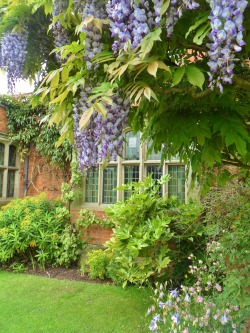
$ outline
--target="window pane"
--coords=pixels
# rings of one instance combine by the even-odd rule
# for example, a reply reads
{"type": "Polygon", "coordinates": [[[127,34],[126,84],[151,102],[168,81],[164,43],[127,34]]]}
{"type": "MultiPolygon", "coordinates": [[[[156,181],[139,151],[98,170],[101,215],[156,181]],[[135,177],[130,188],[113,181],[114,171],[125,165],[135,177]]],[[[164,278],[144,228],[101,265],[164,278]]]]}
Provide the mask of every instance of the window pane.
{"type": "Polygon", "coordinates": [[[8,165],[10,166],[14,166],[12,167],[16,166],[16,147],[12,145],[10,145],[9,150],[9,161],[8,165]]]}
{"type": "Polygon", "coordinates": [[[168,196],[172,196],[173,195],[178,196],[178,199],[181,201],[185,202],[185,166],[168,166],[168,173],[170,174],[171,178],[169,182],[168,183],[168,196]]]}
{"type": "MultiPolygon", "coordinates": [[[[161,160],[161,151],[160,151],[156,154],[153,150],[152,153],[147,155],[147,160],[161,160]]],[[[147,148],[148,150],[151,146],[152,142],[150,142],[149,144],[148,142],[147,148]]]]}
{"type": "Polygon", "coordinates": [[[0,165],[4,165],[4,157],[5,145],[2,143],[0,143],[0,165]]]}
{"type": "Polygon", "coordinates": [[[15,171],[13,170],[8,170],[7,185],[7,197],[14,197],[14,193],[15,177],[15,171]]]}
{"type": "Polygon", "coordinates": [[[117,191],[113,189],[117,187],[117,167],[115,166],[109,166],[103,170],[103,200],[102,198],[103,203],[107,203],[107,204],[116,202],[117,195],[117,191]]]}
{"type": "MultiPolygon", "coordinates": [[[[146,173],[147,175],[152,174],[152,178],[156,180],[160,179],[160,178],[162,175],[162,167],[158,165],[154,165],[152,166],[147,166],[146,169],[146,173]]],[[[160,186],[158,194],[161,195],[162,195],[162,186],[160,186]]]]}
{"type": "Polygon", "coordinates": [[[98,201],[98,178],[99,170],[97,169],[91,169],[93,170],[89,170],[87,174],[86,181],[85,202],[92,203],[97,203],[98,201]]]}
{"type": "Polygon", "coordinates": [[[4,171],[2,170],[0,170],[0,197],[3,197],[3,179],[4,171]]]}
{"type": "MultiPolygon", "coordinates": [[[[124,169],[124,183],[127,184],[132,182],[136,182],[139,181],[139,166],[125,166],[124,169]]],[[[124,199],[127,200],[131,195],[132,194],[130,190],[125,190],[124,193],[124,199]]]]}
{"type": "Polygon", "coordinates": [[[139,159],[140,153],[139,155],[140,147],[140,133],[138,133],[135,135],[130,131],[125,134],[125,160],[139,160],[139,159]]]}

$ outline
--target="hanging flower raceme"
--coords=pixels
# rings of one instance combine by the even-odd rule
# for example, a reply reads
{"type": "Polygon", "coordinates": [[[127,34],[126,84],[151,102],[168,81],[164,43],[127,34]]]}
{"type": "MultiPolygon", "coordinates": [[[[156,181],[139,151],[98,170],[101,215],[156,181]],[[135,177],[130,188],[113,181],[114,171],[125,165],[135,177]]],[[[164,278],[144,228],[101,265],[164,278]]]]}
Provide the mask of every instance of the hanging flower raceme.
{"type": "Polygon", "coordinates": [[[97,167],[99,162],[108,162],[112,160],[116,160],[117,156],[122,154],[122,149],[123,137],[122,132],[128,125],[129,101],[123,99],[117,94],[112,97],[113,101],[112,105],[107,106],[108,111],[106,116],[101,115],[95,111],[91,117],[86,127],[82,130],[79,124],[82,116],[94,101],[89,103],[88,100],[91,90],[91,86],[86,88],[82,89],[80,98],[75,100],[74,110],[74,146],[77,152],[79,165],[79,169],[84,172],[88,171],[88,169],[97,167]]]}
{"type": "Polygon", "coordinates": [[[210,0],[211,13],[209,17],[212,30],[209,36],[211,42],[207,45],[209,48],[208,54],[210,59],[208,63],[210,68],[209,77],[210,84],[209,85],[212,90],[215,87],[219,88],[221,93],[223,90],[222,83],[232,83],[233,73],[236,59],[235,57],[235,53],[240,52],[245,44],[243,37],[243,15],[248,3],[246,0],[210,0]]]}
{"type": "Polygon", "coordinates": [[[27,29],[23,28],[20,32],[15,31],[13,32],[9,32],[4,34],[1,40],[1,49],[0,47],[1,54],[0,58],[1,60],[0,67],[5,69],[7,74],[8,86],[8,90],[12,92],[14,91],[15,83],[18,79],[24,78],[23,71],[24,73],[26,54],[27,42],[28,36],[27,29]]]}

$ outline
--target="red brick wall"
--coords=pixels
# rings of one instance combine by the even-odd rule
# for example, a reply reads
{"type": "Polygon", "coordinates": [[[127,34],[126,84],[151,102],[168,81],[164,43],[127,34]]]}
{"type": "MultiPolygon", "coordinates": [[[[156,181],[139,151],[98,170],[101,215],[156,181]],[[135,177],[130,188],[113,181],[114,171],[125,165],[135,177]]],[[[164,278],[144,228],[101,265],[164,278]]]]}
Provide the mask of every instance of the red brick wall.
{"type": "MultiPolygon", "coordinates": [[[[48,159],[40,155],[31,144],[26,161],[20,161],[20,173],[19,196],[21,198],[28,196],[35,196],[42,192],[46,193],[49,199],[54,199],[61,196],[61,186],[62,182],[69,181],[70,177],[70,168],[63,169],[49,163],[48,159]],[[25,163],[28,163],[27,174],[25,172],[25,163]]],[[[97,226],[92,226],[86,231],[85,238],[91,244],[102,244],[109,240],[112,233],[112,229],[105,229],[97,226]]],[[[0,132],[8,134],[6,113],[5,108],[0,106],[0,132]]],[[[71,219],[73,223],[77,220],[79,214],[79,210],[72,210],[71,215],[71,219]]],[[[105,216],[105,212],[101,211],[95,211],[96,215],[101,218],[105,216]]]]}
{"type": "MultiPolygon", "coordinates": [[[[85,232],[84,230],[84,238],[88,244],[97,245],[101,245],[103,244],[111,238],[113,232],[111,228],[102,228],[102,227],[98,225],[94,225],[89,227],[85,232]]],[[[75,209],[71,211],[71,223],[75,223],[78,218],[79,214],[79,210],[75,209]]],[[[94,212],[98,217],[103,218],[107,215],[104,211],[96,210],[94,212]]]]}
{"type": "Polygon", "coordinates": [[[29,196],[33,196],[37,195],[42,192],[46,193],[49,199],[60,197],[61,193],[60,191],[62,182],[68,181],[70,178],[70,173],[69,168],[65,169],[59,168],[54,165],[50,165],[49,161],[45,157],[41,157],[37,151],[32,147],[31,147],[28,154],[28,161],[21,163],[20,172],[20,197],[29,196]],[[25,171],[24,164],[28,162],[28,172],[25,176],[25,171]],[[29,180],[26,189],[24,188],[25,180],[29,180]]]}
{"type": "Polygon", "coordinates": [[[7,133],[7,123],[6,112],[4,108],[0,106],[0,132],[7,133]]]}

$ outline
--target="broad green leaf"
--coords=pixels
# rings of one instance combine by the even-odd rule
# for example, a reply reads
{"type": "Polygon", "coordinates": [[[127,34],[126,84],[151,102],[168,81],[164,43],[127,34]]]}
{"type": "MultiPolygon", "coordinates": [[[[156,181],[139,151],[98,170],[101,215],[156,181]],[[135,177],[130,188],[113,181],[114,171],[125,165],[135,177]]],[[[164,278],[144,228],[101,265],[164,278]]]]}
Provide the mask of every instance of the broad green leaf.
{"type": "Polygon", "coordinates": [[[158,68],[163,69],[166,71],[171,73],[171,71],[169,67],[170,66],[168,66],[162,61],[157,61],[158,63],[158,68]]]}
{"type": "Polygon", "coordinates": [[[144,37],[140,44],[141,49],[140,52],[140,58],[143,59],[146,57],[153,47],[155,41],[161,41],[161,40],[160,36],[162,31],[161,28],[159,28],[154,31],[149,33],[149,34],[144,37]]]}
{"type": "Polygon", "coordinates": [[[161,7],[160,12],[160,16],[161,16],[166,12],[169,7],[170,3],[170,0],[165,0],[167,1],[164,1],[163,5],[161,7]]]}
{"type": "Polygon", "coordinates": [[[93,115],[94,109],[93,107],[88,108],[90,109],[85,110],[79,122],[79,125],[82,130],[84,130],[86,127],[92,115],[93,115]]]}
{"type": "Polygon", "coordinates": [[[48,85],[49,81],[50,83],[51,81],[54,77],[55,76],[61,71],[59,70],[53,70],[55,71],[51,71],[45,79],[45,80],[48,85]]]}
{"type": "Polygon", "coordinates": [[[94,106],[98,113],[99,113],[104,117],[106,117],[107,113],[107,110],[105,106],[100,102],[96,103],[95,102],[94,106]]]}
{"type": "Polygon", "coordinates": [[[201,154],[202,159],[209,167],[213,166],[215,162],[217,162],[221,163],[221,157],[217,150],[211,146],[204,146],[202,150],[202,156],[201,154]]]}
{"type": "Polygon", "coordinates": [[[247,148],[245,140],[244,140],[238,135],[235,140],[235,143],[237,150],[241,156],[245,156],[247,153],[247,148]]]}
{"type": "Polygon", "coordinates": [[[69,77],[69,75],[70,69],[68,67],[64,67],[62,70],[61,75],[61,79],[63,83],[67,81],[69,77]]]}
{"type": "Polygon", "coordinates": [[[66,98],[69,92],[70,91],[66,89],[63,93],[58,96],[58,97],[51,101],[52,104],[60,103],[61,104],[66,98]]]}
{"type": "Polygon", "coordinates": [[[202,87],[204,83],[205,79],[205,77],[201,70],[193,65],[191,66],[187,66],[186,69],[186,73],[188,81],[193,85],[199,87],[202,91],[202,87]]]}
{"type": "Polygon", "coordinates": [[[196,33],[193,39],[193,42],[197,44],[197,45],[201,45],[202,44],[204,39],[207,35],[211,29],[210,24],[208,23],[206,24],[199,29],[196,33]]]}
{"type": "Polygon", "coordinates": [[[185,71],[185,67],[183,66],[184,67],[179,67],[175,72],[173,76],[173,80],[172,87],[178,85],[182,79],[184,75],[185,71]]]}
{"type": "Polygon", "coordinates": [[[54,88],[58,86],[60,76],[60,72],[58,70],[55,75],[53,77],[51,81],[51,85],[50,83],[51,87],[52,87],[54,88]]]}
{"type": "Polygon", "coordinates": [[[147,71],[148,73],[156,78],[156,74],[158,69],[158,62],[156,61],[151,62],[148,66],[147,69],[147,71]]]}
{"type": "Polygon", "coordinates": [[[111,98],[108,96],[104,96],[101,98],[106,104],[111,105],[113,104],[113,102],[112,98],[111,98]]]}
{"type": "Polygon", "coordinates": [[[150,101],[151,97],[151,89],[148,87],[147,86],[144,90],[144,94],[146,98],[150,101]]]}
{"type": "Polygon", "coordinates": [[[190,33],[203,23],[208,20],[209,13],[208,12],[204,12],[206,13],[202,14],[202,17],[200,16],[198,16],[202,18],[197,19],[195,22],[195,24],[191,26],[185,36],[186,39],[190,33]]]}
{"type": "Polygon", "coordinates": [[[137,104],[138,103],[140,99],[142,94],[143,94],[144,90],[144,88],[141,88],[137,93],[136,97],[134,99],[135,104],[137,104]]]}

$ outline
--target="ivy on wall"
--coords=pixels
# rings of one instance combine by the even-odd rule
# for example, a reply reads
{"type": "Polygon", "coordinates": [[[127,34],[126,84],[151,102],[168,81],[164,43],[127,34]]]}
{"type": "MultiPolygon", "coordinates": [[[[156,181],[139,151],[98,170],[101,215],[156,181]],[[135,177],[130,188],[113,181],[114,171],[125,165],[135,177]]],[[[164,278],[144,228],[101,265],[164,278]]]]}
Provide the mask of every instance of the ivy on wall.
{"type": "Polygon", "coordinates": [[[15,142],[18,146],[19,152],[22,158],[28,153],[29,147],[33,145],[40,154],[40,155],[45,157],[49,160],[50,164],[55,164],[61,167],[68,165],[71,160],[72,152],[72,148],[71,144],[65,141],[60,147],[56,148],[56,143],[60,135],[60,128],[56,128],[55,124],[49,127],[48,122],[45,118],[49,111],[44,106],[40,105],[32,108],[28,95],[21,95],[17,97],[7,96],[0,96],[0,104],[4,106],[6,109],[7,122],[10,140],[15,142]]]}

